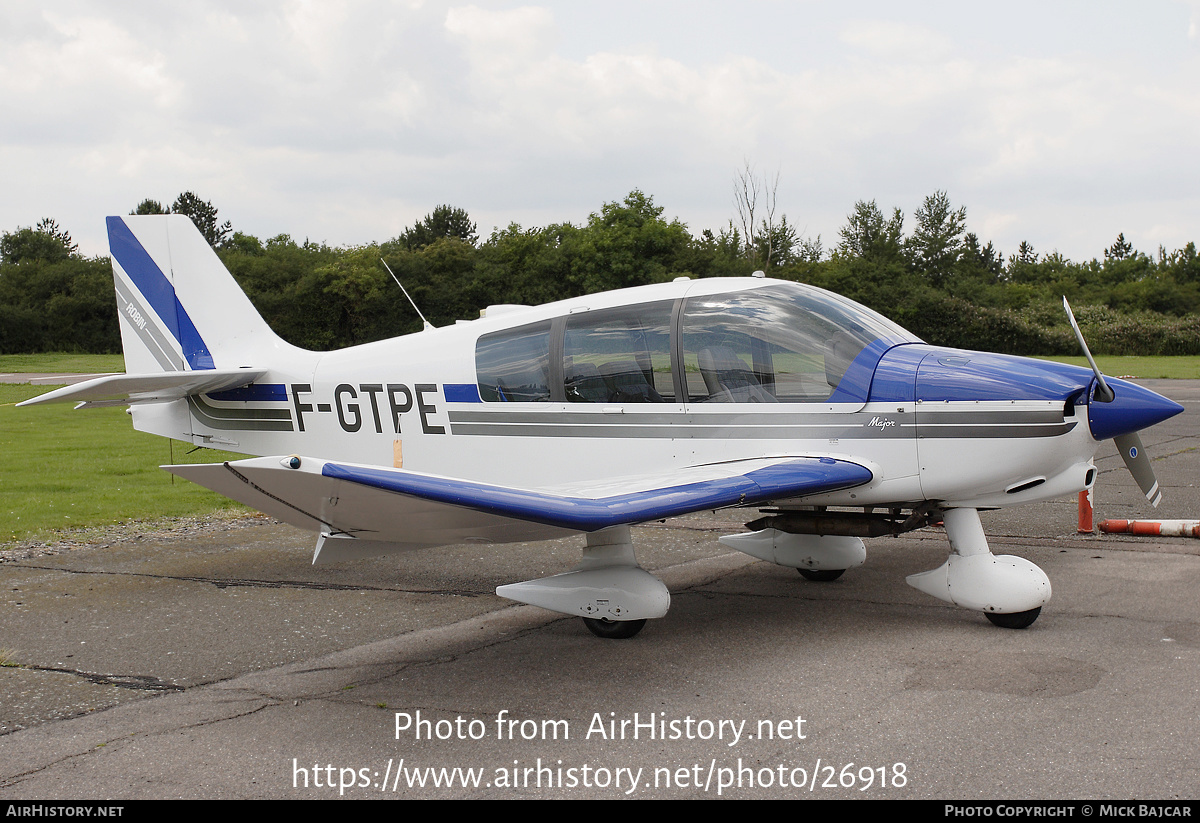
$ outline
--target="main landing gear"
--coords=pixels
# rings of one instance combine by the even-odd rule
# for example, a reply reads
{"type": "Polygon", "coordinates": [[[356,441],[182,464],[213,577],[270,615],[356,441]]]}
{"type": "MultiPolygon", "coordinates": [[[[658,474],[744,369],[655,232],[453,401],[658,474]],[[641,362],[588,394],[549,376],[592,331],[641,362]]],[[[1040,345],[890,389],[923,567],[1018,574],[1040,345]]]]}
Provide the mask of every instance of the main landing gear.
{"type": "Polygon", "coordinates": [[[721,543],[751,556],[780,565],[796,568],[799,574],[807,580],[815,582],[830,582],[842,576],[847,569],[863,565],[867,556],[862,538],[837,535],[792,534],[772,527],[757,531],[719,537],[721,543]]]}
{"type": "Polygon", "coordinates": [[[592,634],[598,637],[608,639],[624,639],[631,638],[640,632],[644,627],[647,621],[646,619],[619,621],[602,618],[588,618],[584,617],[582,622],[592,634]]]}
{"type": "Polygon", "coordinates": [[[944,509],[944,524],[952,550],[946,562],[937,569],[909,576],[906,581],[915,588],[940,599],[971,609],[982,611],[992,623],[1003,628],[1024,629],[1032,625],[1051,596],[1050,582],[1044,572],[1030,561],[1011,555],[995,556],[990,552],[977,510],[972,508],[944,509]]]}
{"type": "Polygon", "coordinates": [[[831,582],[841,577],[846,570],[844,569],[820,569],[798,568],[798,573],[808,581],[817,582],[831,582]]]}
{"type": "MultiPolygon", "coordinates": [[[[665,616],[671,597],[663,582],[637,565],[628,526],[619,526],[588,534],[581,562],[565,574],[498,587],[497,595],[583,619],[585,626],[595,636],[607,639],[627,639],[639,634],[648,619],[665,616]]],[[[946,508],[941,513],[952,549],[945,563],[936,569],[907,577],[907,582],[916,589],[962,607],[983,612],[990,622],[1002,628],[1023,629],[1033,624],[1052,594],[1049,580],[1041,569],[1021,557],[991,554],[976,508],[946,508]]],[[[796,569],[807,581],[830,582],[866,561],[863,540],[852,536],[799,534],[768,528],[754,532],[722,537],[721,542],[754,557],[796,569]]]]}
{"type": "Polygon", "coordinates": [[[1027,611],[1014,613],[1006,613],[984,612],[990,622],[999,627],[1013,629],[1025,629],[1034,623],[1040,614],[1041,607],[1027,611]]]}
{"type": "Polygon", "coordinates": [[[498,587],[496,593],[503,597],[569,615],[582,617],[585,625],[592,634],[605,639],[626,639],[635,636],[645,625],[647,619],[662,617],[667,613],[670,603],[669,591],[661,581],[637,565],[628,526],[618,526],[585,535],[587,542],[581,562],[568,572],[550,577],[498,587]]]}

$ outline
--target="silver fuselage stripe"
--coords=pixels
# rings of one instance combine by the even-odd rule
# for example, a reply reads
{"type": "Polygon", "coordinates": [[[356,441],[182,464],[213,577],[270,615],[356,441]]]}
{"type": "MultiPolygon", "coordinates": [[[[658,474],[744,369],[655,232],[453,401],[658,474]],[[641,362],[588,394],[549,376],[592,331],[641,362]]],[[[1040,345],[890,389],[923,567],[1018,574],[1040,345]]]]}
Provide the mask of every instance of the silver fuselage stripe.
{"type": "Polygon", "coordinates": [[[796,439],[1029,438],[1056,437],[1070,432],[1078,423],[1064,418],[1062,412],[1052,410],[955,412],[922,410],[915,413],[884,414],[868,412],[843,413],[752,414],[636,413],[620,414],[524,411],[470,412],[450,411],[449,418],[454,435],[491,436],[709,439],[796,439]]]}
{"type": "Polygon", "coordinates": [[[249,408],[237,409],[212,406],[200,396],[189,396],[188,400],[190,409],[198,421],[213,429],[228,430],[263,431],[294,431],[290,410],[285,409],[267,409],[249,408]]]}
{"type": "Polygon", "coordinates": [[[154,314],[139,300],[137,295],[124,284],[119,276],[114,276],[115,290],[120,303],[119,312],[138,335],[144,345],[164,371],[182,371],[184,366],[182,357],[174,351],[166,336],[157,327],[154,314]],[[125,308],[132,305],[146,321],[144,325],[140,325],[127,316],[125,308]]]}

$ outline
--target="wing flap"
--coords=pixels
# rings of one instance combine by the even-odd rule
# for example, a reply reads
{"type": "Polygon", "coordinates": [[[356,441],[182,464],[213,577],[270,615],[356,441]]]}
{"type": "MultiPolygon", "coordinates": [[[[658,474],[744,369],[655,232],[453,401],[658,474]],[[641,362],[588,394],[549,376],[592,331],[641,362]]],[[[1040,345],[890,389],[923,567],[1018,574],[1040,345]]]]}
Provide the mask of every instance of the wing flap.
{"type": "Polygon", "coordinates": [[[569,489],[537,490],[506,487],[403,470],[300,458],[298,468],[291,468],[291,458],[268,457],[222,464],[167,466],[163,468],[302,528],[417,546],[441,545],[468,542],[514,542],[546,539],[729,506],[747,505],[835,491],[871,482],[871,470],[850,461],[828,458],[793,457],[742,461],[687,468],[666,478],[628,478],[621,493],[595,495],[569,489]]]}
{"type": "Polygon", "coordinates": [[[97,407],[177,400],[192,395],[229,390],[248,385],[266,374],[266,369],[244,369],[222,370],[209,369],[192,371],[110,375],[63,387],[23,402],[16,405],[27,406],[58,402],[80,402],[83,407],[97,407]]]}

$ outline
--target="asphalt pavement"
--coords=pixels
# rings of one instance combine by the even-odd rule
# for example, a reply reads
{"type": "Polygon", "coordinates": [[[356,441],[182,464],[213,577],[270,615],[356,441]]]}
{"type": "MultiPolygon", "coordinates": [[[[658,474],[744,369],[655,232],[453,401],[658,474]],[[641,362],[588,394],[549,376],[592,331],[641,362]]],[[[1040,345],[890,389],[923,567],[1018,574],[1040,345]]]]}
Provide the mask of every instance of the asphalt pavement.
{"type": "MultiPolygon", "coordinates": [[[[937,601],[905,585],[904,576],[941,565],[949,546],[939,528],[868,541],[868,563],[832,583],[807,583],[793,571],[733,553],[715,541],[754,516],[747,512],[704,513],[633,530],[639,557],[672,591],[671,611],[632,640],[600,641],[577,620],[497,598],[495,586],[563,571],[577,562],[582,538],[500,547],[457,546],[313,569],[313,535],[255,516],[228,523],[183,523],[172,531],[6,554],[0,563],[0,798],[16,799],[484,797],[521,798],[1194,798],[1200,795],[1200,539],[1076,534],[1076,501],[1071,499],[984,514],[992,551],[1025,556],[1048,572],[1055,594],[1038,621],[1024,632],[994,628],[980,615],[937,601]]],[[[1097,457],[1096,518],[1200,518],[1200,381],[1138,381],[1184,404],[1185,413],[1142,434],[1165,492],[1160,510],[1150,510],[1109,443],[1097,457]]]]}

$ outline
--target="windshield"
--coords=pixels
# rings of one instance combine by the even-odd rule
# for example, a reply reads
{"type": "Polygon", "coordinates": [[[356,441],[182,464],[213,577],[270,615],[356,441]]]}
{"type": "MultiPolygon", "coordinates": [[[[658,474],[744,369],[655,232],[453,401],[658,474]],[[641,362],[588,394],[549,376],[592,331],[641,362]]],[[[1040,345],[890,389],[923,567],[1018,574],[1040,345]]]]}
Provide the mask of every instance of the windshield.
{"type": "Polygon", "coordinates": [[[780,284],[748,291],[687,298],[682,318],[682,350],[689,402],[817,402],[830,400],[857,356],[877,341],[918,342],[917,338],[875,312],[829,292],[799,286],[780,284]]]}

